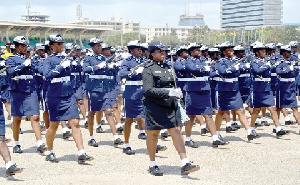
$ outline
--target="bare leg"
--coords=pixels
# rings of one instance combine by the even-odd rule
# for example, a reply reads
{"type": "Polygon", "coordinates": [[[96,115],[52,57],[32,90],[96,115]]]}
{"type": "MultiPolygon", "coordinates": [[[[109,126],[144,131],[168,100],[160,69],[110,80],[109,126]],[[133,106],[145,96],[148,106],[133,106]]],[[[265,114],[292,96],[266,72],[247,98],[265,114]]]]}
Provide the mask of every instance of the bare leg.
{"type": "MultiPolygon", "coordinates": [[[[183,137],[180,130],[181,130],[181,129],[177,127],[173,127],[175,128],[168,129],[168,133],[169,132],[171,136],[173,141],[173,145],[174,145],[177,151],[180,156],[181,159],[188,157],[186,155],[186,151],[184,143],[183,137]]],[[[157,143],[157,139],[156,137],[156,141],[157,143]]]]}
{"type": "Polygon", "coordinates": [[[49,112],[48,111],[44,111],[43,114],[43,121],[44,119],[46,129],[50,128],[49,127],[50,121],[49,116],[49,112]]]}
{"type": "Polygon", "coordinates": [[[268,107],[268,109],[271,115],[271,117],[276,127],[279,127],[280,125],[276,109],[276,107],[274,106],[270,107],[268,107]]]}
{"type": "Polygon", "coordinates": [[[84,119],[86,118],[86,111],[83,100],[77,100],[77,104],[80,111],[84,119]]]}
{"type": "Polygon", "coordinates": [[[233,122],[236,122],[236,115],[235,111],[231,111],[232,115],[232,118],[233,122]]]}
{"type": "Polygon", "coordinates": [[[251,116],[251,127],[255,127],[255,123],[257,119],[258,115],[260,112],[261,108],[253,108],[253,110],[251,116]]]}
{"type": "Polygon", "coordinates": [[[293,115],[296,120],[298,124],[299,126],[300,124],[300,116],[298,111],[297,108],[291,108],[293,112],[293,115]]]}
{"type": "Polygon", "coordinates": [[[118,107],[118,104],[117,104],[113,106],[113,113],[116,123],[121,123],[120,110],[118,107]]]}
{"type": "Polygon", "coordinates": [[[191,137],[191,134],[194,121],[196,117],[196,115],[188,115],[190,119],[190,120],[186,122],[185,127],[186,138],[187,137],[191,137]]]}
{"type": "Polygon", "coordinates": [[[239,108],[241,109],[234,110],[238,116],[241,123],[247,131],[250,127],[246,116],[243,108],[239,108]]]}
{"type": "Polygon", "coordinates": [[[88,116],[88,127],[90,135],[91,136],[93,136],[93,132],[94,120],[95,111],[89,111],[88,116]]]}
{"type": "Polygon", "coordinates": [[[139,127],[139,130],[145,130],[145,118],[136,118],[137,123],[139,127]]]}
{"type": "Polygon", "coordinates": [[[31,125],[33,130],[35,134],[36,140],[39,141],[37,140],[42,140],[41,129],[40,123],[40,119],[39,115],[32,115],[31,117],[30,115],[31,125]]]}
{"type": "Polygon", "coordinates": [[[4,103],[6,110],[7,111],[9,116],[11,116],[11,102],[9,101],[5,102],[4,103]]]}
{"type": "Polygon", "coordinates": [[[21,117],[13,116],[13,123],[12,128],[13,126],[12,131],[13,129],[13,135],[14,141],[19,141],[19,134],[21,121],[21,117]]]}
{"type": "Polygon", "coordinates": [[[131,126],[133,122],[133,118],[126,117],[125,121],[124,132],[124,137],[126,145],[128,142],[129,144],[129,139],[131,131],[131,126]]]}
{"type": "Polygon", "coordinates": [[[216,131],[220,131],[221,125],[223,119],[223,115],[224,115],[226,111],[219,110],[216,116],[215,122],[216,126],[216,131]]]}
{"type": "MultiPolygon", "coordinates": [[[[224,115],[226,123],[230,122],[230,111],[224,111],[224,115]]],[[[232,112],[233,112],[233,111],[232,110],[232,112]]],[[[223,118],[222,117],[222,119],[223,119],[223,118]]]]}
{"type": "Polygon", "coordinates": [[[79,124],[79,119],[70,119],[69,121],[72,131],[72,135],[76,144],[77,149],[80,150],[84,148],[83,146],[83,142],[81,130],[79,124]]]}
{"type": "Polygon", "coordinates": [[[146,142],[147,146],[148,156],[149,154],[150,161],[155,161],[156,148],[158,140],[158,136],[160,132],[160,130],[148,130],[148,134],[146,142]]]}
{"type": "Polygon", "coordinates": [[[46,135],[47,149],[49,151],[53,150],[53,144],[55,136],[59,123],[59,121],[54,121],[56,122],[51,121],[50,123],[50,127],[49,127],[46,135]]]}
{"type": "Polygon", "coordinates": [[[112,109],[108,109],[104,111],[106,117],[106,121],[107,120],[109,124],[113,135],[117,135],[115,123],[113,115],[113,113],[112,109]]]}
{"type": "Polygon", "coordinates": [[[212,118],[212,115],[203,115],[203,116],[205,119],[207,126],[208,127],[211,134],[212,135],[216,135],[216,126],[212,118]]]}
{"type": "Polygon", "coordinates": [[[196,115],[196,119],[197,119],[200,125],[204,125],[204,123],[203,116],[201,115],[196,115]]]}
{"type": "Polygon", "coordinates": [[[0,136],[0,154],[5,162],[6,163],[10,161],[11,161],[11,156],[9,150],[5,141],[5,136],[0,136]]]}

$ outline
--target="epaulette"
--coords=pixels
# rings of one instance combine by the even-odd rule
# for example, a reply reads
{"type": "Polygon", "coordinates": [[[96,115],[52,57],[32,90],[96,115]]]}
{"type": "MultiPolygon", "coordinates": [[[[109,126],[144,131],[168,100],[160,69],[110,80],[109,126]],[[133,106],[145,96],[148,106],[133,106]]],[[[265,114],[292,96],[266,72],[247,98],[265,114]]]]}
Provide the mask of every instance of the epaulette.
{"type": "Polygon", "coordinates": [[[146,68],[152,66],[154,63],[152,59],[148,64],[145,65],[146,68]]]}

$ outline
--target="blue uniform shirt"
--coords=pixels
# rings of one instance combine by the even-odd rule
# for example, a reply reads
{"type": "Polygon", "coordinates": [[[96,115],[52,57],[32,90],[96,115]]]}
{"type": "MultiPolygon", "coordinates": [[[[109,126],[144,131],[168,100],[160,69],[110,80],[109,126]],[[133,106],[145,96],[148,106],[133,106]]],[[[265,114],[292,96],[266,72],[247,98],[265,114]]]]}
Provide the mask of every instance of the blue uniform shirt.
{"type": "Polygon", "coordinates": [[[175,71],[176,76],[177,78],[176,77],[176,82],[177,86],[183,90],[184,90],[184,87],[186,83],[187,77],[185,64],[187,59],[184,59],[180,57],[181,58],[177,58],[179,59],[175,61],[173,66],[175,71]]]}
{"type": "Polygon", "coordinates": [[[217,65],[218,74],[221,76],[219,83],[218,81],[217,90],[220,91],[238,91],[239,89],[238,82],[238,78],[241,72],[234,67],[229,68],[229,66],[235,63],[236,61],[236,59],[225,57],[221,59],[220,58],[220,62],[217,65]]]}
{"type": "Polygon", "coordinates": [[[271,71],[270,67],[271,68],[270,64],[266,64],[266,59],[261,59],[257,57],[256,56],[251,64],[251,66],[253,75],[253,79],[254,79],[252,84],[253,88],[252,88],[254,92],[262,92],[271,91],[271,71]]]}
{"type": "Polygon", "coordinates": [[[24,55],[21,55],[17,53],[15,56],[12,56],[8,58],[6,62],[10,67],[7,71],[9,75],[10,81],[10,87],[12,91],[25,92],[32,92],[37,90],[37,82],[35,76],[35,72],[36,64],[31,59],[31,65],[26,67],[23,63],[28,58],[24,55]]]}

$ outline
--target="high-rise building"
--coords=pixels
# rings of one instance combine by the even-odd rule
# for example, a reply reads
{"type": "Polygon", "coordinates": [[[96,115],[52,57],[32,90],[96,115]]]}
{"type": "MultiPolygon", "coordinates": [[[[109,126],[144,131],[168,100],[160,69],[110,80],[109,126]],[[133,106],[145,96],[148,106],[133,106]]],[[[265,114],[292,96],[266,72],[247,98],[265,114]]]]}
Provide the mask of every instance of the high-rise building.
{"type": "Polygon", "coordinates": [[[281,25],[282,15],[282,0],[221,0],[221,28],[225,29],[228,28],[237,28],[252,29],[271,26],[277,26],[281,25]]]}
{"type": "Polygon", "coordinates": [[[186,14],[181,15],[180,18],[178,25],[179,26],[203,26],[205,25],[204,20],[204,16],[202,14],[198,13],[194,16],[193,16],[186,14]]]}

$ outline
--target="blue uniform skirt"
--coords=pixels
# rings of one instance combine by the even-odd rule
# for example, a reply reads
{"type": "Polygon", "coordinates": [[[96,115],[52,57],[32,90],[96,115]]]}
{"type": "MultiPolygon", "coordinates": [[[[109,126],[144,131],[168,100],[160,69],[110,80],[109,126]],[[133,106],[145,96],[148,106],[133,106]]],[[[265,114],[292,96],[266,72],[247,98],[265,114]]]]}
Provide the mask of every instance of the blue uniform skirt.
{"type": "Polygon", "coordinates": [[[48,108],[46,94],[47,94],[47,90],[42,89],[44,90],[41,91],[42,93],[41,92],[42,96],[41,102],[42,108],[43,111],[48,111],[49,109],[48,108]]]}
{"type": "Polygon", "coordinates": [[[235,110],[241,108],[243,108],[243,103],[240,92],[238,91],[217,91],[216,94],[217,99],[216,100],[217,110],[235,110]]]}
{"type": "Polygon", "coordinates": [[[239,90],[241,94],[241,96],[243,103],[250,103],[250,88],[240,88],[239,90]]]}
{"type": "Polygon", "coordinates": [[[275,101],[274,99],[273,92],[271,91],[268,91],[264,92],[251,92],[251,101],[250,106],[251,108],[255,108],[270,107],[275,105],[275,101]]]}
{"type": "Polygon", "coordinates": [[[211,115],[213,112],[211,100],[211,95],[210,91],[195,91],[197,92],[192,91],[188,91],[186,94],[186,111],[187,115],[211,115]]]}
{"type": "Polygon", "coordinates": [[[216,88],[217,82],[213,81],[212,80],[210,84],[211,88],[211,99],[212,107],[213,109],[217,109],[216,104],[216,88]]]}
{"type": "Polygon", "coordinates": [[[125,117],[134,118],[145,118],[144,109],[142,100],[138,100],[124,99],[124,100],[123,104],[124,102],[125,112],[125,117]]]}
{"type": "Polygon", "coordinates": [[[64,121],[72,119],[79,118],[78,108],[77,105],[76,100],[74,95],[72,93],[72,95],[64,97],[47,97],[47,101],[49,110],[50,117],[50,121],[64,121]]]}
{"type": "Polygon", "coordinates": [[[9,86],[3,86],[1,92],[1,101],[4,102],[10,102],[11,100],[10,91],[9,90],[9,86]]]}
{"type": "Polygon", "coordinates": [[[75,91],[75,96],[76,100],[82,100],[83,98],[83,91],[82,86],[80,86],[76,88],[75,91]]]}
{"type": "Polygon", "coordinates": [[[277,91],[276,92],[276,107],[279,108],[296,108],[297,106],[296,88],[296,87],[295,83],[283,82],[279,82],[277,91]]]}
{"type": "Polygon", "coordinates": [[[142,102],[144,103],[145,121],[145,129],[148,130],[156,130],[167,129],[177,127],[182,127],[181,117],[180,110],[178,106],[170,107],[162,106],[154,102],[145,100],[147,101],[142,102]]]}
{"type": "Polygon", "coordinates": [[[89,111],[102,111],[113,107],[117,102],[117,100],[116,99],[111,97],[111,92],[107,93],[103,93],[99,92],[88,91],[88,101],[89,111]]]}
{"type": "Polygon", "coordinates": [[[10,91],[11,97],[11,115],[14,116],[19,116],[17,117],[26,116],[39,115],[39,104],[38,100],[37,91],[30,92],[26,92],[10,91]]]}
{"type": "Polygon", "coordinates": [[[5,136],[5,121],[3,109],[3,106],[0,106],[0,136],[5,136]]]}
{"type": "Polygon", "coordinates": [[[88,95],[88,93],[86,92],[88,92],[85,88],[85,83],[82,83],[82,91],[83,97],[87,97],[88,95]]]}

